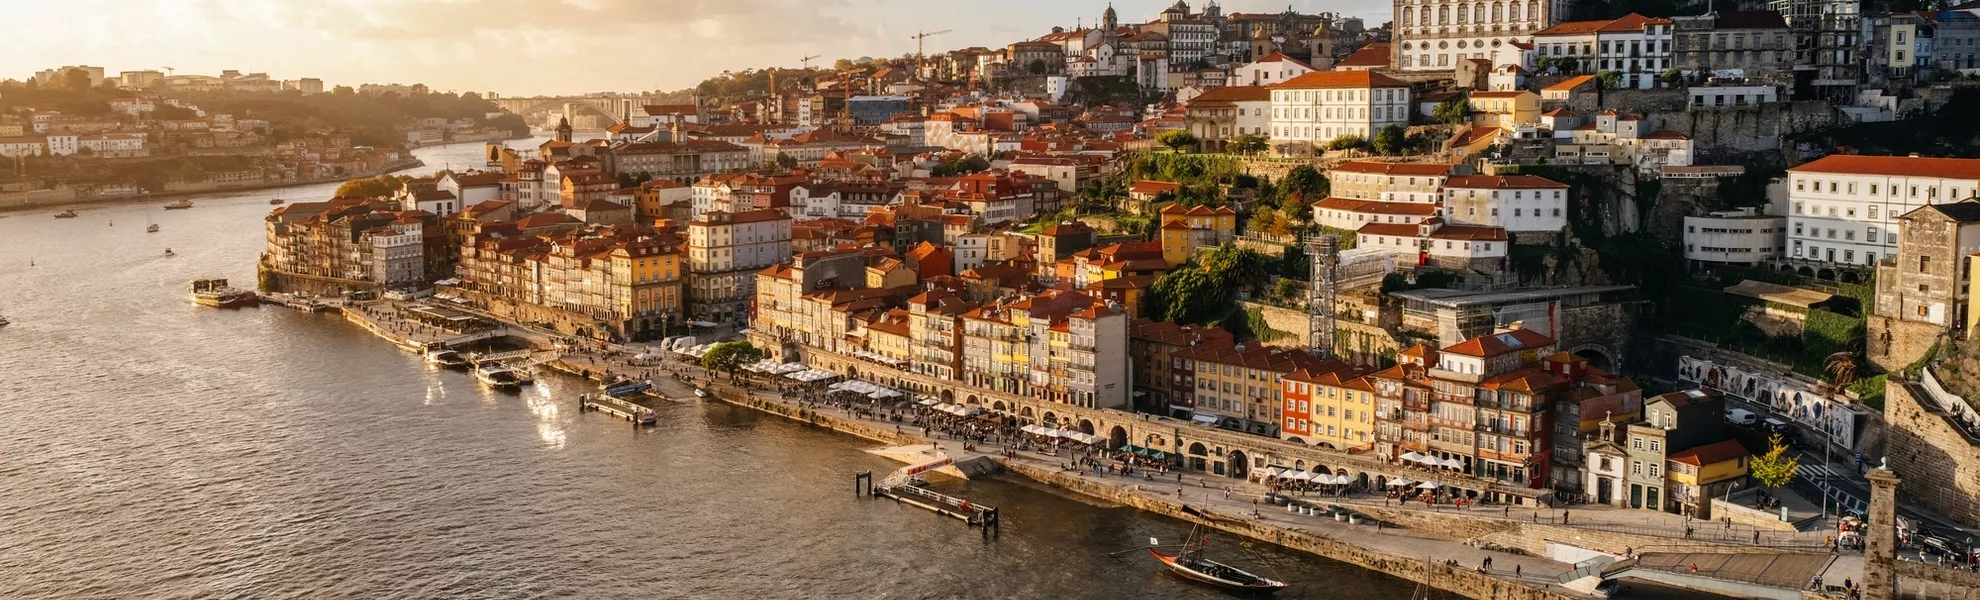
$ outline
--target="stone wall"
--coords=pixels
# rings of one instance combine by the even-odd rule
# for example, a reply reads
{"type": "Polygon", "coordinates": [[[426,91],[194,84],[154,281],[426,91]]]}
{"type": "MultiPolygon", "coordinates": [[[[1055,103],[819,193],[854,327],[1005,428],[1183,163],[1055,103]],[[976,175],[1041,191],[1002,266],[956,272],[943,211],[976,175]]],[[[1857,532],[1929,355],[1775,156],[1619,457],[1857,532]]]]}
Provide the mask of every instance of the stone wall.
{"type": "MultiPolygon", "coordinates": [[[[1422,534],[1451,539],[1486,542],[1517,549],[1536,556],[1545,556],[1547,543],[1563,544],[1621,556],[1627,551],[1653,548],[1660,552],[1732,553],[1757,551],[1760,546],[1589,529],[1520,519],[1524,515],[1532,515],[1532,509],[1512,508],[1509,519],[1456,513],[1428,513],[1420,511],[1354,506],[1355,510],[1387,523],[1392,523],[1422,534]]],[[[1772,552],[1784,552],[1779,545],[1769,543],[1772,552]]],[[[1550,514],[1541,513],[1539,519],[1552,518],[1550,514]]]]}
{"type": "Polygon", "coordinates": [[[1263,343],[1272,346],[1291,348],[1304,348],[1308,347],[1309,327],[1308,316],[1305,311],[1247,301],[1240,303],[1245,310],[1258,309],[1268,327],[1276,330],[1293,333],[1293,337],[1263,343]]]}
{"type": "Polygon", "coordinates": [[[1894,564],[1899,577],[1898,598],[1930,598],[1936,600],[1980,600],[1980,574],[1911,561],[1900,561],[1894,564]]]}
{"type": "Polygon", "coordinates": [[[1596,352],[1606,357],[1610,363],[1597,367],[1612,370],[1628,363],[1628,350],[1642,304],[1637,302],[1617,302],[1562,309],[1559,318],[1559,346],[1561,350],[1577,354],[1585,350],[1596,352]]]}
{"type": "Polygon", "coordinates": [[[1980,444],[1964,436],[1938,412],[1929,408],[1932,402],[1915,383],[1901,381],[1894,375],[1886,384],[1885,413],[1888,424],[1886,454],[1891,469],[1904,478],[1906,484],[1900,489],[1906,500],[1917,502],[1949,518],[1969,526],[1980,526],[1980,444]]]}
{"type": "Polygon", "coordinates": [[[1923,322],[1906,321],[1872,313],[1867,319],[1866,326],[1867,359],[1873,364],[1886,371],[1899,371],[1924,356],[1946,331],[1945,327],[1923,322]]]}
{"type": "Polygon", "coordinates": [[[1005,463],[1005,469],[1054,487],[1182,520],[1196,522],[1232,533],[1302,551],[1412,581],[1424,581],[1427,577],[1436,588],[1465,597],[1483,600],[1567,600],[1570,596],[1501,579],[1467,569],[1430,564],[1418,557],[1400,557],[1368,550],[1348,541],[1262,524],[1232,516],[1211,521],[1203,521],[1182,513],[1180,503],[1130,491],[1116,486],[1016,463],[1005,463]]]}
{"type": "Polygon", "coordinates": [[[347,291],[378,291],[382,289],[378,284],[368,281],[316,276],[272,270],[257,265],[257,281],[256,288],[262,293],[296,293],[328,297],[339,297],[347,291]]]}

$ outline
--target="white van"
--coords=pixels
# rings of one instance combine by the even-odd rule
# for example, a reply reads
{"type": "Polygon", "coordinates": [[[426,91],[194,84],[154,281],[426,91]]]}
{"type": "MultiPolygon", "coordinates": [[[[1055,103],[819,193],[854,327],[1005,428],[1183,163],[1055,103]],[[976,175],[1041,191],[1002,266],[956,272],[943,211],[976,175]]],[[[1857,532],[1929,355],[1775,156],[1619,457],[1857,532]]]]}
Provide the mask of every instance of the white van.
{"type": "Polygon", "coordinates": [[[1758,422],[1758,416],[1753,412],[1745,409],[1733,408],[1726,412],[1726,418],[1728,422],[1737,425],[1750,427],[1754,425],[1758,422]]]}

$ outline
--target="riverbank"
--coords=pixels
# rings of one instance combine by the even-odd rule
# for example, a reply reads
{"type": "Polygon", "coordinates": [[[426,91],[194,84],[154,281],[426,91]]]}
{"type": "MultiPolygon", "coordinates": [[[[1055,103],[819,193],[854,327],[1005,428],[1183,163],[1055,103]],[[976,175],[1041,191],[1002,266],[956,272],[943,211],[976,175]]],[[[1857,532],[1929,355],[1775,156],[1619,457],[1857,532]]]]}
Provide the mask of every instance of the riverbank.
{"type": "Polygon", "coordinates": [[[387,164],[384,168],[359,174],[309,180],[235,185],[219,184],[205,189],[185,190],[103,198],[77,198],[72,188],[63,193],[51,190],[44,194],[13,193],[0,195],[0,213],[72,207],[120,205],[214,194],[229,194],[330,184],[419,168],[426,165],[422,160],[412,158],[387,164]]]}

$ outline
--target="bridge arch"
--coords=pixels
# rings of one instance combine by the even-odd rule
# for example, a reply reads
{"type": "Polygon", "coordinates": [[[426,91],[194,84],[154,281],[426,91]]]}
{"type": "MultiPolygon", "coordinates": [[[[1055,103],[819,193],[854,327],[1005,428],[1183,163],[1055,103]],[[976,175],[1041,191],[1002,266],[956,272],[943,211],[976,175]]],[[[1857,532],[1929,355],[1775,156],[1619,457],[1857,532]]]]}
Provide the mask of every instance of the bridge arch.
{"type": "Polygon", "coordinates": [[[1606,345],[1593,343],[1577,345],[1569,351],[1573,355],[1586,359],[1591,367],[1605,371],[1613,372],[1619,362],[1619,354],[1606,345]]]}
{"type": "MultiPolygon", "coordinates": [[[[565,105],[609,118],[615,124],[624,123],[623,115],[615,111],[621,110],[620,106],[612,106],[620,101],[608,99],[576,98],[543,98],[533,102],[503,103],[499,105],[506,110],[516,106],[524,106],[523,110],[508,110],[520,116],[545,111],[561,111],[565,105]]],[[[631,104],[626,104],[626,108],[631,108],[631,104]]]]}

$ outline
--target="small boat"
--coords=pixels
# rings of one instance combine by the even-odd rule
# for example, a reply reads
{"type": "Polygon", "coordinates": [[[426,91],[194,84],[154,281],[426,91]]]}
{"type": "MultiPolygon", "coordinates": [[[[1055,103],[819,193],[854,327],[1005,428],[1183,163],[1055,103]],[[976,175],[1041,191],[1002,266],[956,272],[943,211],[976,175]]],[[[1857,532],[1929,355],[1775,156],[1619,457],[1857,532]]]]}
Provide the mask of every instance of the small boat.
{"type": "Polygon", "coordinates": [[[495,388],[518,388],[524,382],[514,371],[498,366],[484,366],[475,368],[474,376],[483,383],[495,388]]]}
{"type": "Polygon", "coordinates": [[[710,396],[708,391],[704,389],[700,388],[696,388],[693,393],[699,398],[707,398],[710,396]]]}
{"type": "Polygon", "coordinates": [[[188,199],[181,199],[163,206],[164,209],[172,210],[179,209],[188,209],[193,208],[192,202],[188,199]]]}
{"type": "Polygon", "coordinates": [[[160,231],[160,226],[154,223],[148,225],[146,229],[146,233],[156,233],[160,231]]]}
{"type": "Polygon", "coordinates": [[[76,218],[80,215],[76,211],[72,210],[65,210],[54,215],[54,217],[60,219],[76,218]]]}
{"type": "Polygon", "coordinates": [[[168,257],[173,257],[177,255],[168,247],[164,250],[163,256],[168,257]]]}
{"type": "MultiPolygon", "coordinates": [[[[1287,587],[1287,583],[1245,571],[1236,567],[1203,558],[1203,544],[1208,538],[1198,538],[1200,524],[1192,528],[1190,536],[1175,554],[1165,554],[1156,548],[1162,547],[1155,538],[1151,538],[1147,551],[1172,572],[1187,579],[1229,590],[1270,593],[1287,587]]],[[[1185,505],[1182,512],[1206,519],[1215,520],[1209,515],[1185,505]]]]}
{"type": "Polygon", "coordinates": [[[11,323],[5,316],[0,316],[0,327],[4,327],[11,323]]]}
{"type": "Polygon", "coordinates": [[[227,279],[195,279],[189,286],[191,297],[198,305],[222,308],[236,308],[260,304],[256,292],[229,287],[227,279]]]}
{"type": "Polygon", "coordinates": [[[457,369],[469,366],[469,361],[459,353],[443,346],[437,345],[428,349],[425,357],[427,362],[444,368],[457,369]]]}

